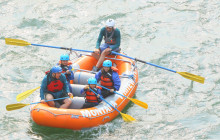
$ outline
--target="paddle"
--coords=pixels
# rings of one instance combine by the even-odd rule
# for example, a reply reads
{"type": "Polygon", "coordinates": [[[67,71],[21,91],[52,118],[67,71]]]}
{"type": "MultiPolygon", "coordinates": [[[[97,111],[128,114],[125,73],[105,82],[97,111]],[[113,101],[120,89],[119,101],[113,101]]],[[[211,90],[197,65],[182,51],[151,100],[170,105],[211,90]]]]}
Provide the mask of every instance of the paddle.
{"type": "MultiPolygon", "coordinates": [[[[127,114],[125,114],[121,112],[112,105],[107,101],[100,95],[99,97],[108,104],[114,109],[121,114],[122,117],[124,121],[129,122],[137,120],[135,119],[134,118],[127,114]]],[[[98,94],[90,88],[90,90],[98,96],[98,94]]]]}
{"type": "Polygon", "coordinates": [[[22,40],[17,39],[5,38],[5,43],[8,45],[24,46],[33,45],[33,46],[37,46],[46,47],[59,49],[70,50],[77,51],[88,52],[93,53],[93,51],[83,50],[70,48],[60,47],[55,46],[43,45],[30,43],[22,40]]]}
{"type": "MultiPolygon", "coordinates": [[[[24,107],[29,105],[41,103],[42,102],[33,102],[35,103],[24,104],[22,103],[10,104],[6,106],[6,110],[9,111],[16,110],[24,107]]],[[[63,98],[59,98],[51,100],[45,100],[45,102],[53,101],[65,99],[70,97],[65,97],[63,98]]]]}
{"type": "Polygon", "coordinates": [[[35,91],[41,87],[39,87],[29,90],[26,91],[17,95],[16,98],[16,99],[19,103],[20,101],[25,99],[29,96],[35,91]]]}
{"type": "MultiPolygon", "coordinates": [[[[153,66],[169,71],[180,74],[182,76],[187,79],[191,79],[190,80],[198,82],[203,84],[205,79],[206,78],[196,75],[186,72],[178,72],[174,70],[170,69],[154,64],[135,58],[131,58],[133,57],[128,56],[112,51],[112,54],[119,55],[133,60],[137,61],[153,66]]],[[[37,44],[33,44],[22,40],[15,39],[5,38],[5,43],[9,45],[26,46],[31,45],[45,47],[55,48],[59,49],[70,50],[78,51],[87,52],[93,53],[93,51],[84,50],[69,48],[60,47],[44,45],[37,44]]]]}
{"type": "MultiPolygon", "coordinates": [[[[131,100],[132,102],[146,109],[148,108],[148,105],[145,103],[139,100],[135,99],[125,96],[124,95],[119,93],[115,91],[113,92],[115,93],[126,98],[127,99],[131,100]]],[[[97,85],[105,89],[110,91],[111,90],[107,88],[98,84],[97,85]]]]}

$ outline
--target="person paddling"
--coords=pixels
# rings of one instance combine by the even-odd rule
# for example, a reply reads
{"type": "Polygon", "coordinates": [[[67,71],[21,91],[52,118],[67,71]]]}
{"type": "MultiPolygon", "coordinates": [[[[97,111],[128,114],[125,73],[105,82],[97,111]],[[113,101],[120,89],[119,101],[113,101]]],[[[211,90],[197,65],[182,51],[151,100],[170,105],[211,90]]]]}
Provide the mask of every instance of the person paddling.
{"type": "Polygon", "coordinates": [[[97,39],[96,47],[94,51],[94,53],[92,53],[92,56],[96,58],[98,61],[96,65],[96,66],[93,67],[93,71],[98,71],[100,69],[102,64],[104,60],[107,55],[111,54],[111,51],[114,51],[119,52],[120,50],[120,45],[121,39],[120,30],[117,28],[115,28],[115,21],[112,19],[108,19],[106,22],[106,26],[102,28],[99,34],[98,41],[97,39]],[[104,37],[105,44],[100,45],[103,37],[104,37]]]}
{"type": "MultiPolygon", "coordinates": [[[[41,102],[44,103],[46,99],[47,100],[51,100],[64,97],[73,96],[72,93],[70,93],[68,85],[68,83],[64,74],[62,74],[62,68],[59,66],[54,66],[50,71],[44,78],[42,82],[40,92],[41,102]]],[[[67,108],[71,105],[72,101],[68,98],[63,100],[58,100],[57,102],[61,105],[60,108],[67,108]]],[[[47,102],[50,107],[55,107],[55,103],[54,101],[51,101],[47,102]]]]}
{"type": "Polygon", "coordinates": [[[99,104],[100,101],[99,96],[98,96],[90,90],[90,88],[98,94],[100,95],[101,93],[101,87],[95,85],[97,85],[97,80],[93,77],[91,78],[89,78],[88,81],[88,85],[84,87],[81,91],[81,94],[85,94],[85,97],[86,101],[83,106],[82,108],[88,108],[93,107],[99,104]]]}
{"type": "Polygon", "coordinates": [[[69,89],[71,93],[73,93],[72,88],[70,84],[73,84],[74,76],[72,69],[72,63],[69,58],[69,55],[67,54],[63,54],[60,56],[60,60],[58,64],[56,64],[62,68],[62,73],[65,75],[68,82],[69,89]]]}
{"type": "Polygon", "coordinates": [[[102,89],[101,91],[101,95],[105,98],[109,96],[110,95],[114,94],[114,91],[118,91],[120,89],[121,81],[117,72],[118,70],[117,68],[113,67],[112,66],[112,62],[109,60],[105,60],[103,63],[103,68],[97,73],[96,73],[95,77],[98,82],[100,81],[100,85],[105,87],[111,90],[102,89]]]}

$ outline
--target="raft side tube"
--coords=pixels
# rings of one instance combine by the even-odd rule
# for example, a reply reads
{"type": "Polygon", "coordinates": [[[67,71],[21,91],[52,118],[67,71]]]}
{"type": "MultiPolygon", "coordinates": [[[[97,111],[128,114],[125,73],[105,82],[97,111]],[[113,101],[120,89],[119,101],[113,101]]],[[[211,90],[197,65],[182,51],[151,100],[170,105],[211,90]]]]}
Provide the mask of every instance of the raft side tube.
{"type": "Polygon", "coordinates": [[[81,91],[85,86],[86,85],[72,84],[71,85],[71,86],[74,98],[75,97],[83,97],[85,96],[80,93],[81,91]]]}
{"type": "Polygon", "coordinates": [[[88,83],[88,79],[92,77],[95,77],[95,74],[90,73],[86,72],[75,72],[74,75],[74,84],[76,84],[87,85],[88,83]]]}

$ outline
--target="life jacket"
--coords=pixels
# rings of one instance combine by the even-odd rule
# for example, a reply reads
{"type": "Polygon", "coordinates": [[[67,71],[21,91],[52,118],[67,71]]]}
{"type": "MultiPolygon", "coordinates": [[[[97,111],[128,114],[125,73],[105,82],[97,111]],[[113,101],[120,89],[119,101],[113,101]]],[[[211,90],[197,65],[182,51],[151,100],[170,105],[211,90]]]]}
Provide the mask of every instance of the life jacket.
{"type": "Polygon", "coordinates": [[[118,69],[115,67],[111,67],[111,71],[106,73],[103,73],[102,71],[100,82],[101,85],[109,89],[113,89],[114,85],[114,83],[112,79],[112,75],[113,71],[118,72],[118,69]]]}
{"type": "Polygon", "coordinates": [[[50,73],[48,73],[47,76],[47,90],[51,92],[57,92],[62,90],[64,85],[61,81],[62,80],[54,80],[49,83],[49,79],[50,73]]]}
{"type": "Polygon", "coordinates": [[[113,27],[113,29],[112,32],[108,38],[108,34],[106,29],[105,31],[105,36],[104,37],[105,43],[113,45],[116,44],[116,39],[114,38],[113,37],[115,31],[113,27]]]}
{"type": "MultiPolygon", "coordinates": [[[[91,90],[88,89],[85,91],[86,95],[85,97],[87,102],[94,103],[98,103],[98,99],[96,94],[91,91],[91,90]]],[[[102,89],[100,88],[102,87],[96,86],[97,87],[92,89],[92,90],[97,93],[98,89],[102,89]]]]}

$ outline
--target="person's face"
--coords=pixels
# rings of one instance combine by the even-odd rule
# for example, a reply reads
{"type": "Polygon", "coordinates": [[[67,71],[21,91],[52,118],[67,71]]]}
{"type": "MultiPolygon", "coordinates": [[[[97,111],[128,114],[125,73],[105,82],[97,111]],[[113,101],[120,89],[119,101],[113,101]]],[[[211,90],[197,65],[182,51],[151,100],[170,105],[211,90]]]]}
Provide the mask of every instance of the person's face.
{"type": "Polygon", "coordinates": [[[103,67],[104,71],[107,72],[110,70],[110,67],[103,67]]]}
{"type": "Polygon", "coordinates": [[[68,60],[62,60],[61,63],[63,65],[68,65],[68,60]]]}
{"type": "Polygon", "coordinates": [[[95,88],[96,86],[96,84],[90,84],[91,89],[92,88],[95,88]]]}
{"type": "Polygon", "coordinates": [[[114,27],[106,27],[107,32],[112,32],[113,28],[114,27]]]}
{"type": "Polygon", "coordinates": [[[61,75],[61,72],[57,73],[53,73],[53,77],[57,79],[59,79],[61,75]]]}

